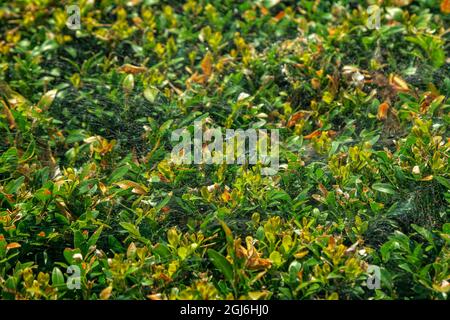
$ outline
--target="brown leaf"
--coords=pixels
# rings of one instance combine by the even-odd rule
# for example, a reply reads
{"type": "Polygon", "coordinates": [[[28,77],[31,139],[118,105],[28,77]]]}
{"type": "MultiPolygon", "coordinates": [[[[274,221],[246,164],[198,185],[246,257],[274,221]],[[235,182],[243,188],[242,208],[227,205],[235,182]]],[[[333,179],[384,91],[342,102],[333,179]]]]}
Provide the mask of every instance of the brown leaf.
{"type": "Polygon", "coordinates": [[[12,129],[16,127],[16,125],[14,117],[12,113],[5,102],[2,99],[1,101],[4,107],[4,113],[7,119],[9,124],[9,128],[12,129]]]}
{"type": "Polygon", "coordinates": [[[257,258],[251,257],[247,262],[247,267],[252,270],[263,269],[265,269],[271,267],[272,263],[269,259],[262,258],[256,257],[257,258]]]}
{"type": "Polygon", "coordinates": [[[323,184],[320,183],[318,187],[319,187],[319,189],[323,195],[323,196],[327,197],[328,193],[328,191],[323,184]]]}
{"type": "Polygon", "coordinates": [[[304,113],[300,111],[292,115],[289,121],[288,122],[287,126],[288,128],[291,127],[295,126],[295,125],[299,120],[305,116],[305,114],[304,113]]]}

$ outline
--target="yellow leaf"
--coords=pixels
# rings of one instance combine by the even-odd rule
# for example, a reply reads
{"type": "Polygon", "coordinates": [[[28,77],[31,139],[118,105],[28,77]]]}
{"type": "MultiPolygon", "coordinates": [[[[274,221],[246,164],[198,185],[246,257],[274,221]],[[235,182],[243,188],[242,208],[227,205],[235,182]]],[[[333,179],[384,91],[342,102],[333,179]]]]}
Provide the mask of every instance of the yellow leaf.
{"type": "Polygon", "coordinates": [[[298,259],[300,259],[304,257],[308,254],[308,250],[304,250],[294,254],[294,257],[298,259]]]}
{"type": "Polygon", "coordinates": [[[103,300],[108,300],[110,298],[112,291],[112,287],[110,286],[102,290],[102,292],[100,294],[100,299],[103,300]]]}
{"type": "Polygon", "coordinates": [[[117,182],[114,184],[125,190],[130,188],[134,188],[132,190],[133,193],[138,194],[146,194],[148,190],[147,189],[147,188],[135,182],[128,180],[122,180],[124,181],[117,182]]]}
{"type": "Polygon", "coordinates": [[[248,295],[249,296],[251,300],[260,300],[262,298],[266,297],[268,293],[267,291],[256,291],[252,292],[249,292],[248,295]]]}
{"type": "Polygon", "coordinates": [[[409,88],[407,84],[403,79],[396,75],[392,74],[389,77],[389,83],[394,90],[401,92],[408,92],[409,90],[409,88]]]}

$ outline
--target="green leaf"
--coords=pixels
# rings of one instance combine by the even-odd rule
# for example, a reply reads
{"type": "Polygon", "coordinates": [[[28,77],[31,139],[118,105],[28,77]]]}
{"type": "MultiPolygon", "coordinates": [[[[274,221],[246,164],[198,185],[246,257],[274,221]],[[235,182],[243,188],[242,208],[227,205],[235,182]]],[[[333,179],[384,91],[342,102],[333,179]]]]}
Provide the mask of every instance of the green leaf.
{"type": "Polygon", "coordinates": [[[58,91],[59,90],[54,89],[47,92],[43,95],[37,106],[41,109],[43,110],[47,110],[50,106],[55,98],[58,91]]]}
{"type": "Polygon", "coordinates": [[[434,244],[433,238],[433,234],[428,230],[422,227],[415,224],[411,224],[411,227],[417,232],[425,239],[432,244],[434,244]]]}
{"type": "Polygon", "coordinates": [[[109,181],[110,183],[115,182],[119,180],[129,171],[129,167],[127,166],[123,166],[118,168],[112,172],[109,178],[109,181]]]}
{"type": "Polygon", "coordinates": [[[159,92],[160,91],[156,88],[152,86],[148,87],[144,90],[144,96],[149,102],[154,103],[155,100],[159,92]]]}
{"type": "Polygon", "coordinates": [[[442,229],[444,233],[445,234],[449,234],[450,236],[450,223],[445,223],[442,228],[442,229]]]}
{"type": "Polygon", "coordinates": [[[58,267],[54,267],[52,273],[52,285],[55,286],[61,286],[65,284],[65,282],[64,277],[62,272],[58,267]]]}
{"type": "Polygon", "coordinates": [[[386,183],[375,183],[372,185],[372,189],[373,189],[380,192],[389,194],[394,195],[396,194],[396,192],[390,184],[386,183]]]}
{"type": "Polygon", "coordinates": [[[90,238],[88,241],[88,247],[94,246],[97,242],[102,232],[103,228],[103,226],[100,226],[94,233],[90,238]]]}
{"type": "Polygon", "coordinates": [[[125,92],[130,93],[134,88],[134,77],[132,74],[128,74],[123,81],[122,86],[125,92]]]}
{"type": "Polygon", "coordinates": [[[270,254],[269,258],[274,264],[275,266],[279,267],[283,262],[281,255],[278,251],[274,251],[270,254]]]}
{"type": "Polygon", "coordinates": [[[6,192],[10,194],[14,194],[20,187],[22,185],[25,178],[26,177],[22,176],[10,182],[5,187],[6,192]]]}
{"type": "Polygon", "coordinates": [[[81,248],[85,240],[83,235],[81,231],[80,230],[76,230],[74,233],[74,244],[75,248],[81,248]]]}
{"type": "Polygon", "coordinates": [[[447,179],[441,176],[434,176],[435,179],[441,184],[449,190],[450,190],[450,181],[447,179]]]}
{"type": "Polygon", "coordinates": [[[218,252],[213,249],[208,249],[207,253],[209,257],[212,262],[223,274],[228,281],[232,282],[233,278],[233,270],[232,266],[226,258],[218,252]]]}
{"type": "Polygon", "coordinates": [[[59,213],[55,213],[55,219],[58,223],[66,225],[70,225],[70,223],[68,219],[63,215],[59,213]]]}
{"type": "Polygon", "coordinates": [[[131,234],[138,237],[141,237],[141,235],[137,227],[134,225],[130,223],[126,222],[120,222],[120,225],[127,231],[131,234]]]}

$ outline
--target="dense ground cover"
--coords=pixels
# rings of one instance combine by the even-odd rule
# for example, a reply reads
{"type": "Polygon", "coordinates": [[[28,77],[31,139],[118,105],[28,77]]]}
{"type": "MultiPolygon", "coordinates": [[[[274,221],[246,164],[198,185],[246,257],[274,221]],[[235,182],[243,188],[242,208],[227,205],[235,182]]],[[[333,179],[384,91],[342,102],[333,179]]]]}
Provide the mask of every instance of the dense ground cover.
{"type": "Polygon", "coordinates": [[[447,299],[450,288],[449,256],[450,142],[448,31],[450,2],[434,0],[351,1],[235,1],[81,0],[81,30],[70,30],[66,25],[69,16],[60,0],[16,1],[0,3],[0,298],[11,299],[447,299]],[[171,159],[171,132],[203,119],[205,127],[278,129],[280,133],[280,169],[274,176],[261,175],[259,165],[175,165],[171,159]],[[369,23],[378,20],[366,8],[377,1],[381,9],[379,29],[369,23]]]}

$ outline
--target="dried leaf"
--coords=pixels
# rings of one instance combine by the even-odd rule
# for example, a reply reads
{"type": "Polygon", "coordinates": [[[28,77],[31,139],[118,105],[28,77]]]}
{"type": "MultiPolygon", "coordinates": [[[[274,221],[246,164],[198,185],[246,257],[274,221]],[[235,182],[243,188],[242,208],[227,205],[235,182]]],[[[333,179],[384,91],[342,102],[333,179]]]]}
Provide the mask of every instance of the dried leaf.
{"type": "Polygon", "coordinates": [[[148,190],[147,189],[144,185],[143,187],[142,185],[132,181],[128,180],[122,180],[124,181],[117,182],[114,184],[125,190],[130,188],[134,188],[132,190],[133,193],[140,194],[146,194],[148,190]]]}
{"type": "Polygon", "coordinates": [[[9,124],[9,128],[12,129],[16,127],[16,125],[14,117],[12,113],[5,102],[2,99],[1,101],[4,107],[4,113],[7,119],[9,124]]]}
{"type": "Polygon", "coordinates": [[[287,125],[288,128],[291,127],[295,126],[299,120],[305,116],[305,114],[304,113],[300,111],[292,115],[287,125]]]}
{"type": "Polygon", "coordinates": [[[409,90],[408,84],[401,78],[399,76],[392,74],[389,77],[389,83],[390,85],[395,91],[400,92],[408,92],[409,90]]]}

